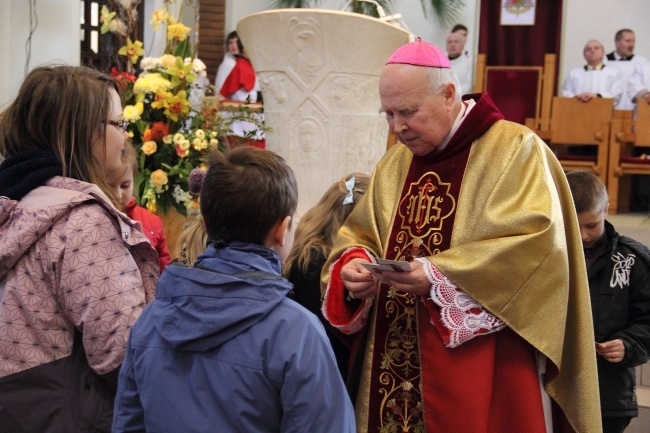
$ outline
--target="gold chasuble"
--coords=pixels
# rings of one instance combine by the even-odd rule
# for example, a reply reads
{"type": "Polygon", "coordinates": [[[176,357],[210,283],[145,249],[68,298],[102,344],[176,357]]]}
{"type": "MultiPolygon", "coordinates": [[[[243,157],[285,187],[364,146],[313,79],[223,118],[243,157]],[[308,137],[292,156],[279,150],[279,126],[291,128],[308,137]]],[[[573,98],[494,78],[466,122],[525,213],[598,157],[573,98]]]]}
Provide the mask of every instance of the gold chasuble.
{"type": "Polygon", "coordinates": [[[392,147],[376,167],[368,190],[340,231],[323,273],[325,317],[336,327],[348,334],[356,334],[360,359],[350,376],[359,378],[356,400],[357,432],[462,433],[477,431],[492,433],[518,432],[541,433],[546,431],[538,371],[552,400],[554,432],[601,432],[594,343],[586,273],[576,215],[564,172],[544,142],[527,128],[504,120],[487,94],[470,95],[478,100],[446,147],[423,157],[414,156],[402,143],[392,147]],[[497,332],[476,336],[454,348],[445,345],[449,333],[440,317],[440,308],[431,299],[415,296],[381,285],[374,300],[348,300],[339,275],[341,266],[353,258],[367,255],[403,260],[424,256],[459,289],[507,326],[497,332]]]}

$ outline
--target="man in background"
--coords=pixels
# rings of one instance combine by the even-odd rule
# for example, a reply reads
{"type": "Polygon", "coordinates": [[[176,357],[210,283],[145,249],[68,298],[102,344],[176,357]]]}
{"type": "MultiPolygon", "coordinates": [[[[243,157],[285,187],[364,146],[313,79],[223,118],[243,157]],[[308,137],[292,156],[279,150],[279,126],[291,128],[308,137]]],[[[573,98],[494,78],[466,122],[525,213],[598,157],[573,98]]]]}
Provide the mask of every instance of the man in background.
{"type": "Polygon", "coordinates": [[[616,105],[621,98],[623,90],[622,87],[623,79],[620,71],[603,63],[604,51],[603,45],[598,40],[589,40],[584,47],[583,54],[587,63],[584,67],[573,68],[569,73],[563,85],[562,92],[562,97],[574,97],[583,102],[587,102],[594,98],[613,98],[616,105]]]}
{"type": "Polygon", "coordinates": [[[633,31],[629,29],[620,29],[615,36],[615,50],[607,55],[605,62],[611,67],[619,70],[622,75],[621,79],[623,92],[622,96],[615,106],[616,110],[630,110],[634,109],[634,103],[631,97],[629,97],[630,89],[630,80],[637,65],[648,63],[648,61],[645,57],[634,54],[635,42],[635,35],[633,31]]]}
{"type": "Polygon", "coordinates": [[[472,61],[464,54],[465,50],[466,37],[460,32],[453,32],[448,35],[446,43],[446,47],[452,70],[457,74],[461,88],[461,94],[470,94],[473,90],[473,83],[472,79],[473,65],[472,61]]]}
{"type": "MultiPolygon", "coordinates": [[[[468,29],[465,25],[461,24],[457,24],[452,28],[450,33],[458,33],[462,35],[465,39],[466,43],[468,39],[468,29]]],[[[467,47],[466,45],[465,48],[463,52],[463,54],[471,60],[472,60],[472,56],[467,47]]]]}
{"type": "MultiPolygon", "coordinates": [[[[643,96],[641,84],[643,80],[644,67],[649,64],[648,60],[642,56],[634,54],[635,44],[635,33],[630,29],[621,29],[615,33],[615,50],[607,55],[605,62],[608,66],[618,69],[622,74],[621,78],[623,93],[619,101],[614,108],[618,110],[634,110],[640,96],[650,100],[650,96],[643,96]]],[[[632,203],[631,211],[647,212],[650,208],[650,177],[635,174],[632,178],[632,203]]]]}

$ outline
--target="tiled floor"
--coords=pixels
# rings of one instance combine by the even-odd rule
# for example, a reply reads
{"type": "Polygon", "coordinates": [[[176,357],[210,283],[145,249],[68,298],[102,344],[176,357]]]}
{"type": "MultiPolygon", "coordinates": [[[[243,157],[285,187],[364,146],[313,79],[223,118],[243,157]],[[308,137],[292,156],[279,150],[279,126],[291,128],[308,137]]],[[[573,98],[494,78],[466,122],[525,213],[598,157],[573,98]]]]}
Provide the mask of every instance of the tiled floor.
{"type": "Polygon", "coordinates": [[[630,237],[650,247],[650,214],[632,213],[609,215],[607,219],[611,223],[612,223],[619,233],[630,237]]]}
{"type": "Polygon", "coordinates": [[[639,413],[639,417],[633,419],[628,427],[625,431],[625,433],[650,433],[650,408],[645,408],[641,407],[639,413]]]}
{"type": "MultiPolygon", "coordinates": [[[[646,214],[618,214],[608,216],[609,223],[612,223],[618,232],[623,235],[628,236],[650,247],[650,215],[646,214]]],[[[629,426],[624,433],[650,433],[650,407],[641,407],[639,417],[633,419],[629,426]]]]}

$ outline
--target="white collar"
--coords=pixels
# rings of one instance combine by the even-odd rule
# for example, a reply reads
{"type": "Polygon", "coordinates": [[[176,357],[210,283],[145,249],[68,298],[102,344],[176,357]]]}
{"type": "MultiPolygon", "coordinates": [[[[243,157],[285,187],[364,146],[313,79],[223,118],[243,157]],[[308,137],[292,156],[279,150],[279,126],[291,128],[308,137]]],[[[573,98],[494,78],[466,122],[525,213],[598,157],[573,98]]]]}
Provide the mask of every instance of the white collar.
{"type": "Polygon", "coordinates": [[[465,100],[461,104],[461,108],[454,122],[450,131],[446,137],[441,144],[437,147],[436,151],[442,151],[447,145],[453,136],[457,131],[464,120],[466,116],[477,103],[472,99],[465,100]]]}

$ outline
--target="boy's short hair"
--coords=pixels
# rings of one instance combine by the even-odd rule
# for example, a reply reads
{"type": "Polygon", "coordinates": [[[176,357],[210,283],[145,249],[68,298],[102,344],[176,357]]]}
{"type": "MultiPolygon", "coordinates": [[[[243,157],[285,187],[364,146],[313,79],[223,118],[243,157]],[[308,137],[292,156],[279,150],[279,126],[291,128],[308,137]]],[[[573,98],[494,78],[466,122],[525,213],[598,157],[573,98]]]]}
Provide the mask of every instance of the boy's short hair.
{"type": "Polygon", "coordinates": [[[577,214],[588,211],[593,211],[597,213],[606,210],[609,201],[607,191],[605,186],[599,178],[593,174],[585,171],[572,171],[566,174],[566,175],[573,198],[577,214]]]}
{"type": "Polygon", "coordinates": [[[216,151],[210,156],[208,169],[204,179],[200,197],[201,212],[209,238],[218,247],[224,246],[233,240],[263,245],[272,227],[287,216],[293,216],[296,210],[298,197],[297,184],[293,171],[282,157],[270,151],[246,146],[242,146],[225,153],[216,151]]]}

